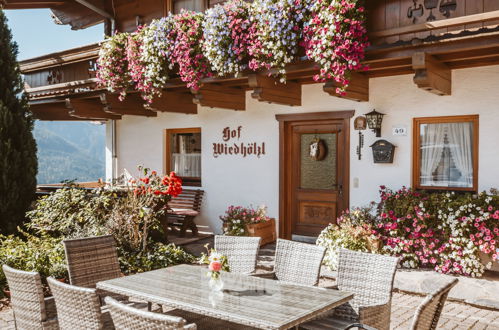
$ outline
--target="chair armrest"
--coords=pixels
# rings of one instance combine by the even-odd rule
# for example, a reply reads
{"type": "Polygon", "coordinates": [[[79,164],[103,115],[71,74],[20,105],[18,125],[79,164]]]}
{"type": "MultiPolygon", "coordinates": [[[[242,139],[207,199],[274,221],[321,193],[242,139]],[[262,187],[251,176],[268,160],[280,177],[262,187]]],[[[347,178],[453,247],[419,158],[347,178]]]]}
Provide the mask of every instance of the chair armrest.
{"type": "Polygon", "coordinates": [[[356,328],[368,330],[376,330],[376,329],[367,325],[359,323],[354,323],[344,328],[344,330],[348,330],[352,328],[356,328]]]}
{"type": "Polygon", "coordinates": [[[323,286],[323,288],[335,290],[339,290],[338,285],[336,284],[328,286],[323,286]]]}
{"type": "Polygon", "coordinates": [[[45,307],[46,314],[47,320],[57,317],[57,312],[54,297],[48,297],[44,299],[45,307]]]}
{"type": "Polygon", "coordinates": [[[263,278],[275,280],[277,279],[275,272],[268,272],[264,273],[255,273],[249,274],[250,276],[263,278]]]}
{"type": "Polygon", "coordinates": [[[387,302],[374,305],[369,305],[359,306],[359,321],[364,324],[377,328],[386,328],[390,326],[391,306],[391,299],[387,302]]]}

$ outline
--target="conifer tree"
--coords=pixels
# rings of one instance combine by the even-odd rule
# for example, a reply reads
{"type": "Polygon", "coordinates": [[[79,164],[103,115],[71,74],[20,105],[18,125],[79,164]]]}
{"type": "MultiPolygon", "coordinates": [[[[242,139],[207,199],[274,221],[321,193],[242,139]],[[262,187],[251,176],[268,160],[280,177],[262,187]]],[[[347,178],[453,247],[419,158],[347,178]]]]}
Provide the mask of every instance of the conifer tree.
{"type": "Polygon", "coordinates": [[[7,25],[7,19],[0,4],[0,232],[9,234],[16,231],[16,227],[24,221],[26,212],[35,196],[37,167],[36,144],[32,133],[33,125],[33,117],[29,110],[26,97],[23,92],[23,82],[17,60],[18,50],[17,45],[12,39],[12,35],[7,25]]]}

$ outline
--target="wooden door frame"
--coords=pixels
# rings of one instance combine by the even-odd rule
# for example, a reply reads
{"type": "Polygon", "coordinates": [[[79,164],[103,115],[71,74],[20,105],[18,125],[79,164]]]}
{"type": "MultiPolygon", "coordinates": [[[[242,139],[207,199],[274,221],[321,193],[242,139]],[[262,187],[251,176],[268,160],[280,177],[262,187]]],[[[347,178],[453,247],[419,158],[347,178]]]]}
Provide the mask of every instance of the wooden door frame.
{"type": "Polygon", "coordinates": [[[292,147],[291,138],[292,134],[291,127],[291,123],[302,122],[305,124],[311,124],[327,120],[337,120],[343,124],[342,129],[345,134],[344,163],[343,170],[343,204],[337,210],[342,210],[349,207],[350,162],[350,118],[352,118],[355,112],[353,109],[346,111],[316,112],[311,113],[289,114],[278,114],[275,119],[279,121],[279,238],[291,239],[292,233],[291,215],[292,213],[292,191],[289,189],[292,181],[292,163],[288,160],[292,153],[292,147]]]}

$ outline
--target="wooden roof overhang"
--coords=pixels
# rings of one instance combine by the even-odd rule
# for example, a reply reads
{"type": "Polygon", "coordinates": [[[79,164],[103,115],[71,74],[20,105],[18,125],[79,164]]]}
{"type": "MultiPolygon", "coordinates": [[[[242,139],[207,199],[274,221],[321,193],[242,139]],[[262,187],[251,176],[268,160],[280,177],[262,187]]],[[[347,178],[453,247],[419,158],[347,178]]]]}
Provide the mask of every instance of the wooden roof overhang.
{"type": "MultiPolygon", "coordinates": [[[[295,106],[301,105],[301,85],[315,83],[313,77],[318,71],[318,65],[304,58],[286,67],[287,83],[282,85],[267,75],[273,71],[247,72],[237,77],[207,78],[202,80],[202,88],[198,91],[189,91],[178,77],[168,81],[163,96],[145,108],[138,94],[132,93],[121,103],[115,95],[97,87],[95,77],[95,66],[99,45],[95,44],[32,59],[21,62],[21,70],[25,75],[31,108],[37,118],[44,120],[97,120],[118,119],[125,115],[155,116],[157,111],[178,112],[193,114],[197,113],[197,105],[235,110],[245,110],[245,91],[251,91],[251,97],[260,101],[295,106]]],[[[369,67],[369,71],[353,73],[346,95],[340,96],[335,93],[336,84],[331,81],[323,84],[323,90],[331,95],[358,101],[369,101],[369,78],[408,74],[413,74],[414,83],[420,88],[438,95],[450,95],[452,91],[451,71],[455,69],[499,64],[499,10],[488,12],[406,26],[374,30],[370,36],[372,46],[367,50],[365,62],[369,67]]]]}

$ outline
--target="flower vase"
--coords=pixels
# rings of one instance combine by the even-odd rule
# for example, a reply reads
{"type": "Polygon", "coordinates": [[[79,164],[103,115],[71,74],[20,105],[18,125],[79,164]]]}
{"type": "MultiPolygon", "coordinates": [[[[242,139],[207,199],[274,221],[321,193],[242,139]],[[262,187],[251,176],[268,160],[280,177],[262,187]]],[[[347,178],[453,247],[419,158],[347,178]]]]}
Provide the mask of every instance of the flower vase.
{"type": "Polygon", "coordinates": [[[209,281],[209,286],[212,291],[222,291],[222,290],[224,286],[223,280],[221,279],[220,275],[216,276],[217,277],[212,276],[209,281]]]}

